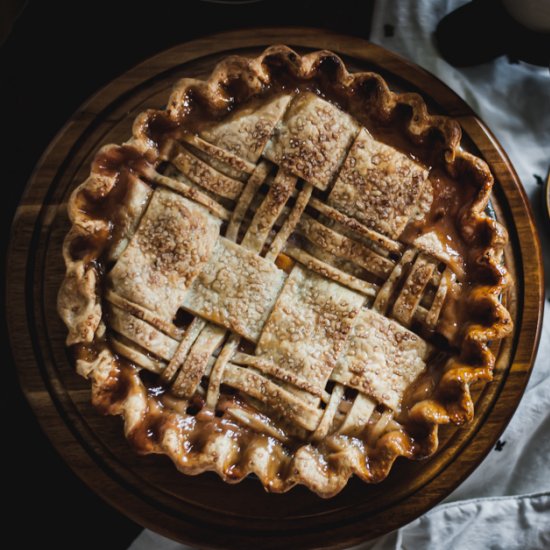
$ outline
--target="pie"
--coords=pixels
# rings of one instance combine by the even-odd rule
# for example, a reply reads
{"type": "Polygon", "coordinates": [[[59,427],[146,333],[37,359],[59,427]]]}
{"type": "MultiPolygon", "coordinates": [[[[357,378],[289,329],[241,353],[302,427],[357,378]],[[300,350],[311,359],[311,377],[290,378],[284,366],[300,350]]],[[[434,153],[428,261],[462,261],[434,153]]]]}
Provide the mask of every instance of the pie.
{"type": "Polygon", "coordinates": [[[488,344],[509,335],[513,324],[501,297],[511,280],[502,261],[506,230],[485,213],[494,180],[485,162],[462,149],[460,125],[449,117],[430,115],[420,95],[392,92],[377,73],[349,73],[337,55],[324,50],[301,56],[285,46],[273,46],[256,58],[232,56],[219,62],[208,81],[185,79],[177,82],[165,109],[142,112],[134,122],[132,138],[122,145],[105,145],[95,156],[89,178],[74,190],[67,207],[72,225],[63,245],[66,275],[59,294],[58,310],[68,328],[67,344],[74,353],[77,372],[91,381],[93,403],[103,413],[123,416],[125,435],[140,453],[166,453],[184,474],[213,470],[230,483],[254,473],[268,491],[283,492],[300,483],[326,498],[338,493],[353,473],[370,483],[383,481],[397,457],[424,459],[438,450],[438,424],[467,422],[474,414],[469,384],[491,380],[494,358],[488,344]]]}

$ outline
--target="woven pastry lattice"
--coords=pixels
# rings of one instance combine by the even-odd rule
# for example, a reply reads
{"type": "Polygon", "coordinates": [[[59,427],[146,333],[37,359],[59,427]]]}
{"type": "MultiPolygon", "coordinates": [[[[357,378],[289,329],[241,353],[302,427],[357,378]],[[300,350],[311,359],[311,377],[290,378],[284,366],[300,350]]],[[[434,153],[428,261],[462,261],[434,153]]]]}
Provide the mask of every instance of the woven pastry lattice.
{"type": "Polygon", "coordinates": [[[468,387],[473,380],[490,379],[493,358],[486,341],[504,336],[512,328],[509,315],[498,299],[508,280],[500,261],[506,238],[501,227],[483,214],[493,180],[485,163],[459,149],[460,129],[450,118],[429,116],[421,99],[413,94],[393,94],[380,77],[371,73],[349,74],[334,53],[318,52],[301,57],[286,47],[273,47],[256,59],[231,58],[219,64],[208,82],[185,79],[176,86],[165,111],[149,111],[136,118],[133,138],[122,146],[105,146],[95,159],[90,178],[74,192],[68,209],[73,225],[63,248],[68,272],[59,296],[59,310],[69,328],[68,343],[76,348],[78,372],[92,380],[94,402],[108,412],[125,416],[125,432],[141,451],[167,453],[186,474],[214,469],[227,480],[237,480],[254,471],[269,490],[283,491],[300,482],[326,497],[338,492],[354,472],[369,482],[383,479],[397,456],[426,457],[437,448],[437,423],[466,421],[473,413],[468,387]],[[446,173],[476,190],[450,215],[458,238],[476,252],[470,258],[442,238],[437,224],[427,225],[442,187],[432,167],[379,138],[368,123],[376,117],[381,127],[406,107],[411,113],[402,132],[413,148],[433,143],[433,156],[446,173]]]}

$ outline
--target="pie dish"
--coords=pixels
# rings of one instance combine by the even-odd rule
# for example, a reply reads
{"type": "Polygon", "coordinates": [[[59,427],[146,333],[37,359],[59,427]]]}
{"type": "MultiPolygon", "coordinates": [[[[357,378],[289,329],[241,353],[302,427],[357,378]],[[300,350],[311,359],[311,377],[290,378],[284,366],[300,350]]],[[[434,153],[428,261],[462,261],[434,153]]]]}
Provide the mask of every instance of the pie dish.
{"type": "Polygon", "coordinates": [[[491,379],[494,360],[489,344],[510,334],[512,321],[501,298],[511,279],[502,261],[507,234],[500,224],[485,214],[494,180],[486,163],[461,148],[461,126],[449,117],[430,115],[420,95],[392,92],[376,73],[349,73],[338,56],[325,50],[301,56],[285,46],[273,46],[256,58],[232,56],[220,62],[207,81],[184,79],[176,84],[165,110],[147,110],[135,119],[132,136],[125,144],[103,146],[94,159],[89,178],[74,191],[67,207],[72,224],[63,247],[66,275],[58,296],[58,311],[69,329],[67,343],[74,353],[77,372],[91,381],[93,403],[103,413],[123,416],[125,435],[139,452],[167,454],[186,475],[212,470],[231,483],[254,473],[268,491],[284,492],[300,482],[325,498],[338,493],[353,473],[370,483],[383,481],[397,457],[425,459],[437,451],[439,424],[467,422],[474,415],[470,384],[491,379]]]}

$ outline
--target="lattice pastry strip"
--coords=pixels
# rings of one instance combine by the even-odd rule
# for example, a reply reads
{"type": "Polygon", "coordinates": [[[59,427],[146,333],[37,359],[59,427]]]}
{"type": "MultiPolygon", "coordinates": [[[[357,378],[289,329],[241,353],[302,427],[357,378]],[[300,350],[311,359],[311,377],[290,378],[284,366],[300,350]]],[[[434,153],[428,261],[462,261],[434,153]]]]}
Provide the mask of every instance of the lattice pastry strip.
{"type": "Polygon", "coordinates": [[[141,174],[151,182],[165,187],[184,197],[193,201],[203,206],[213,215],[225,221],[231,218],[231,213],[221,204],[209,195],[201,191],[181,174],[174,167],[173,171],[176,177],[170,177],[171,170],[165,170],[165,173],[161,174],[154,169],[151,165],[142,164],[139,169],[141,174]]]}
{"type": "Polygon", "coordinates": [[[145,350],[140,350],[136,343],[122,336],[115,333],[110,335],[110,342],[115,352],[121,356],[126,358],[136,365],[149,371],[158,374],[163,373],[166,367],[166,362],[163,361],[151,356],[152,355],[145,350]]]}
{"type": "Polygon", "coordinates": [[[315,272],[324,277],[371,298],[377,295],[378,286],[362,279],[349,274],[318,258],[298,247],[290,245],[285,246],[285,253],[295,260],[302,264],[310,270],[315,272]]]}
{"type": "Polygon", "coordinates": [[[353,401],[342,423],[339,427],[338,431],[344,435],[357,436],[361,435],[365,430],[369,420],[376,407],[376,402],[369,397],[359,392],[353,401]]]}
{"type": "Polygon", "coordinates": [[[305,429],[312,431],[316,429],[322,416],[322,410],[314,406],[309,405],[281,386],[251,368],[244,368],[235,364],[229,363],[225,369],[223,381],[226,385],[235,388],[252,397],[266,404],[276,415],[288,418],[305,429]]]}
{"type": "Polygon", "coordinates": [[[421,235],[412,240],[411,245],[415,248],[423,251],[430,256],[437,259],[449,267],[456,275],[460,279],[464,278],[465,272],[464,261],[457,251],[453,250],[452,246],[437,235],[434,231],[430,231],[421,235]]]}
{"type": "MultiPolygon", "coordinates": [[[[436,328],[439,319],[447,296],[451,288],[455,283],[456,279],[456,275],[450,268],[446,268],[441,275],[434,298],[429,310],[427,310],[425,316],[423,315],[421,320],[426,326],[432,330],[436,328]]],[[[422,308],[419,305],[417,312],[422,308]]],[[[416,316],[418,317],[418,312],[416,316]]]]}
{"type": "Polygon", "coordinates": [[[171,322],[161,317],[154,312],[149,310],[138,304],[129,301],[110,289],[106,289],[104,296],[106,301],[120,309],[125,311],[131,315],[148,323],[165,334],[176,340],[181,338],[183,331],[171,322]]]}
{"type": "Polygon", "coordinates": [[[394,266],[394,262],[387,258],[378,254],[374,251],[366,246],[330,228],[306,214],[304,214],[301,219],[298,228],[301,234],[324,251],[337,257],[346,259],[351,261],[375,276],[384,279],[390,274],[394,266]]]}
{"type": "Polygon", "coordinates": [[[267,195],[256,210],[246,234],[240,245],[254,252],[260,253],[277,219],[280,215],[286,203],[291,196],[297,182],[297,178],[289,175],[280,168],[269,188],[267,195]]]}
{"type": "Polygon", "coordinates": [[[171,383],[174,377],[185,361],[192,346],[207,324],[206,321],[200,318],[194,318],[187,328],[182,338],[176,351],[172,357],[169,363],[162,373],[162,380],[166,383],[171,383]]]}
{"type": "Polygon", "coordinates": [[[238,352],[232,357],[231,361],[236,364],[242,366],[249,366],[270,377],[292,386],[298,389],[303,390],[313,396],[321,398],[325,397],[325,392],[319,388],[319,386],[304,377],[299,373],[294,372],[275,362],[268,358],[238,352]]]}
{"type": "Polygon", "coordinates": [[[238,200],[227,228],[225,237],[236,242],[238,236],[239,230],[245,216],[247,210],[261,185],[265,182],[271,170],[272,165],[265,161],[261,161],[256,167],[248,179],[245,187],[238,200]]]}
{"type": "Polygon", "coordinates": [[[243,173],[250,174],[255,170],[256,166],[255,164],[246,160],[231,152],[203,139],[198,135],[190,133],[184,133],[180,139],[203,153],[204,157],[202,157],[206,162],[214,164],[217,161],[216,167],[221,171],[225,170],[223,166],[231,168],[233,174],[243,173]]]}
{"type": "Polygon", "coordinates": [[[237,406],[231,406],[224,410],[240,424],[248,427],[259,433],[265,434],[285,443],[290,442],[290,439],[283,430],[276,426],[273,421],[256,410],[253,412],[246,408],[237,406]]]}
{"type": "Polygon", "coordinates": [[[294,206],[285,220],[276,236],[271,244],[268,252],[265,256],[267,260],[275,261],[285,246],[290,236],[296,228],[312,194],[313,188],[311,184],[305,183],[302,190],[299,192],[294,206]]]}
{"type": "Polygon", "coordinates": [[[136,317],[112,304],[109,310],[109,325],[111,329],[144,348],[158,357],[168,362],[176,351],[178,346],[178,341],[166,335],[145,321],[136,317]]]}
{"type": "Polygon", "coordinates": [[[403,249],[403,245],[399,242],[392,239],[370,228],[353,218],[348,216],[318,199],[314,197],[309,201],[309,206],[321,213],[327,218],[339,223],[342,226],[354,233],[362,236],[372,243],[376,245],[381,249],[390,252],[400,253],[403,249]]]}
{"type": "Polygon", "coordinates": [[[175,380],[172,385],[172,391],[176,396],[188,399],[192,397],[206,371],[209,360],[222,343],[226,333],[225,329],[208,323],[200,332],[190,349],[184,362],[177,375],[175,380]]]}
{"type": "Polygon", "coordinates": [[[407,269],[412,263],[416,257],[417,251],[413,249],[406,249],[402,256],[387,279],[381,287],[377,295],[372,307],[374,310],[382,314],[385,314],[390,306],[390,302],[397,288],[402,277],[407,273],[407,269]]]}
{"type": "Polygon", "coordinates": [[[192,183],[220,197],[234,200],[238,198],[244,187],[243,183],[236,179],[232,178],[217,170],[194,154],[187,148],[175,140],[170,140],[165,143],[161,159],[169,161],[192,183]]]}
{"type": "Polygon", "coordinates": [[[414,316],[428,282],[431,280],[437,267],[438,263],[421,252],[417,257],[396,299],[392,309],[392,317],[404,325],[409,326],[414,316]]]}
{"type": "Polygon", "coordinates": [[[206,401],[206,406],[213,410],[216,406],[219,400],[220,388],[223,378],[225,370],[229,361],[236,352],[240,339],[237,335],[232,334],[219,355],[209,375],[208,390],[206,401]]]}
{"type": "Polygon", "coordinates": [[[127,177],[125,196],[119,202],[119,207],[116,213],[113,225],[113,233],[111,239],[111,244],[107,256],[108,262],[116,261],[127,247],[130,240],[134,234],[151,197],[152,193],[151,187],[137,176],[130,173],[127,177]]]}
{"type": "Polygon", "coordinates": [[[329,432],[332,426],[334,418],[336,414],[341,401],[344,395],[344,386],[340,384],[336,384],[332,390],[329,400],[324,410],[321,418],[317,427],[310,438],[315,441],[319,441],[325,438],[329,432]]]}

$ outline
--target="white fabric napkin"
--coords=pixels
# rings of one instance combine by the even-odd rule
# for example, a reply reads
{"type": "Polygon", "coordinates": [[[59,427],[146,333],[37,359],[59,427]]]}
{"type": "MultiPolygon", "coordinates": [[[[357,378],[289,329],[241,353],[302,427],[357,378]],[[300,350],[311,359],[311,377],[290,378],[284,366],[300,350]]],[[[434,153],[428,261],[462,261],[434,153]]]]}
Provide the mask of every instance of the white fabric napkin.
{"type": "MultiPolygon", "coordinates": [[[[464,549],[473,550],[491,548],[550,549],[550,226],[542,211],[542,186],[537,184],[537,177],[544,179],[550,166],[550,73],[548,69],[522,64],[513,64],[503,58],[476,67],[456,70],[440,58],[432,42],[432,34],[439,20],[465,2],[461,0],[387,0],[376,2],[371,40],[410,59],[436,75],[467,101],[494,133],[512,160],[530,199],[536,215],[544,252],[546,283],[545,319],[538,358],[526,392],[512,420],[495,448],[469,478],[440,505],[408,525],[374,541],[365,543],[354,548],[380,550],[414,548],[433,549],[464,549]],[[393,36],[389,35],[387,24],[393,27],[393,36]]],[[[185,546],[144,529],[128,550],[187,550],[185,546]]]]}

